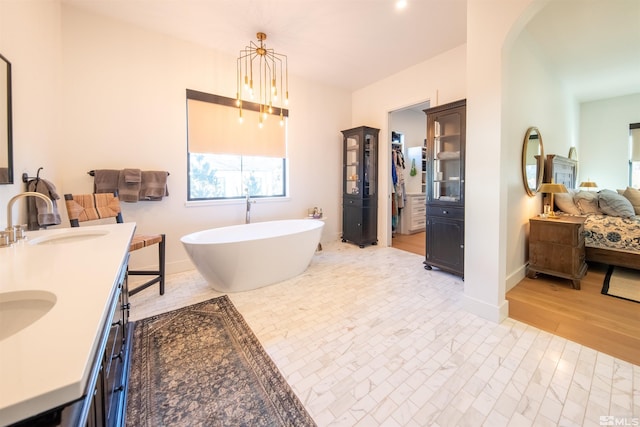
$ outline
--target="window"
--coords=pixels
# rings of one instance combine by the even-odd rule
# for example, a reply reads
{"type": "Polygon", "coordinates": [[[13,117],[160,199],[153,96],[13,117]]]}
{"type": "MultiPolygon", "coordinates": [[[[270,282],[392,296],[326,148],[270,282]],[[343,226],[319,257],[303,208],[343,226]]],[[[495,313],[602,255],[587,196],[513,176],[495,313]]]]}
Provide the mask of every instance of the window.
{"type": "Polygon", "coordinates": [[[239,111],[235,104],[237,100],[195,91],[187,90],[188,152],[188,201],[205,200],[234,199],[244,197],[246,190],[253,197],[285,197],[287,188],[286,129],[287,110],[275,109],[260,129],[258,125],[258,104],[243,102],[243,123],[238,123],[239,111]]]}
{"type": "Polygon", "coordinates": [[[630,156],[629,169],[629,185],[634,188],[640,188],[640,123],[630,124],[629,131],[630,156]]]}

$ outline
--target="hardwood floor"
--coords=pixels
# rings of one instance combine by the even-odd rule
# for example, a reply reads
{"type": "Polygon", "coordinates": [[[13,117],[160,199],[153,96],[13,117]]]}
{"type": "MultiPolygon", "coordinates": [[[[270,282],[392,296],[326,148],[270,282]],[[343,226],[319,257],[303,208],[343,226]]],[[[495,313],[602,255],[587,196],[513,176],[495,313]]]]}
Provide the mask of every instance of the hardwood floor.
{"type": "Polygon", "coordinates": [[[400,234],[396,233],[392,239],[392,247],[409,252],[425,256],[426,254],[425,244],[426,232],[420,232],[413,234],[400,234]]]}
{"type": "Polygon", "coordinates": [[[640,304],[634,302],[600,294],[606,272],[607,266],[591,263],[586,276],[581,281],[581,290],[572,289],[569,280],[542,275],[534,279],[525,278],[505,295],[509,303],[509,317],[537,327],[544,330],[640,366],[640,304]]]}
{"type": "MultiPolygon", "coordinates": [[[[509,317],[634,364],[640,366],[640,304],[600,294],[607,267],[603,265],[590,263],[588,273],[581,281],[581,290],[572,289],[570,280],[540,274],[536,279],[525,278],[505,295],[509,303],[509,317]]],[[[425,232],[409,235],[396,234],[392,241],[392,247],[425,256],[425,232]]]]}

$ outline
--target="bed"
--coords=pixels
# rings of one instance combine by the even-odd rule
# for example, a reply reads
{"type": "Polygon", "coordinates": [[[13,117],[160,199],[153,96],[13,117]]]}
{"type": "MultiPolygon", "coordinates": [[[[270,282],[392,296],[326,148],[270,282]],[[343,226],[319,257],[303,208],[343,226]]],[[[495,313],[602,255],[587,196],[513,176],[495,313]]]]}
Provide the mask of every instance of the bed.
{"type": "Polygon", "coordinates": [[[628,188],[624,190],[602,190],[598,192],[571,190],[576,188],[577,161],[556,155],[547,155],[545,170],[545,182],[551,182],[562,183],[571,191],[567,194],[555,194],[554,201],[554,210],[560,211],[565,214],[587,216],[584,224],[585,230],[585,243],[586,261],[631,268],[640,270],[640,211],[640,191],[628,188]]]}

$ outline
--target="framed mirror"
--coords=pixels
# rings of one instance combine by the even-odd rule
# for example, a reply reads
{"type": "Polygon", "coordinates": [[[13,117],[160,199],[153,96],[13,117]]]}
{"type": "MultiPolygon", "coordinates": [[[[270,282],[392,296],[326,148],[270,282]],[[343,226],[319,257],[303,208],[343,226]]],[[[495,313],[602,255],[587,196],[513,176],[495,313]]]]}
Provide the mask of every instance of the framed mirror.
{"type": "Polygon", "coordinates": [[[535,196],[542,183],[544,171],[544,153],[542,137],[538,128],[534,127],[528,128],[523,142],[522,153],[522,173],[525,190],[530,197],[535,196]]]}
{"type": "Polygon", "coordinates": [[[4,56],[0,54],[0,184],[13,184],[12,131],[12,111],[11,88],[11,64],[4,56]]]}

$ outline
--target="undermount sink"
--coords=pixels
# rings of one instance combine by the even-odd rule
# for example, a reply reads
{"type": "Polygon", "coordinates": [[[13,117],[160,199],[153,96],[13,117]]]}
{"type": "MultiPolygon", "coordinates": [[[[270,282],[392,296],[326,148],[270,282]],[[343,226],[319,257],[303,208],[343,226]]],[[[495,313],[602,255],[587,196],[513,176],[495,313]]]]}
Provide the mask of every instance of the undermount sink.
{"type": "Polygon", "coordinates": [[[0,293],[0,341],[1,341],[19,332],[31,325],[50,311],[54,306],[57,299],[55,294],[47,291],[33,290],[27,291],[17,291],[0,293]]]}
{"type": "Polygon", "coordinates": [[[104,230],[84,230],[77,229],[69,229],[58,232],[52,232],[52,234],[39,237],[29,240],[29,244],[34,245],[50,244],[71,243],[102,237],[110,233],[104,230]]]}

